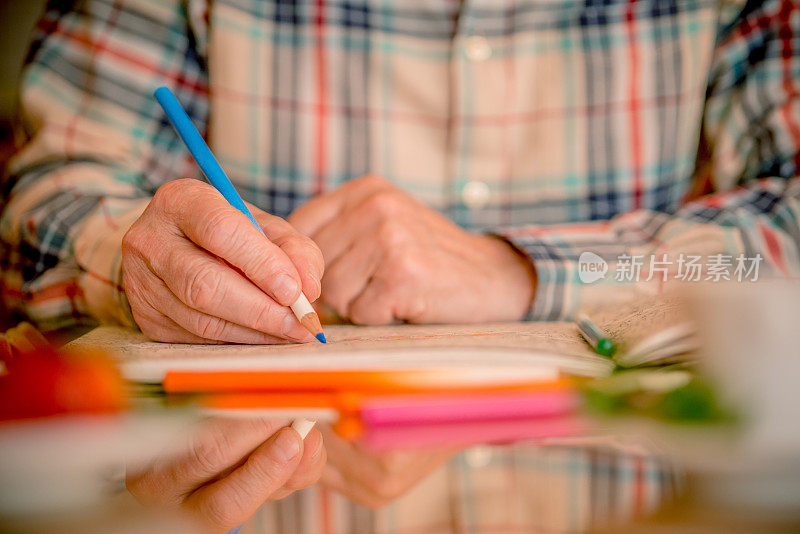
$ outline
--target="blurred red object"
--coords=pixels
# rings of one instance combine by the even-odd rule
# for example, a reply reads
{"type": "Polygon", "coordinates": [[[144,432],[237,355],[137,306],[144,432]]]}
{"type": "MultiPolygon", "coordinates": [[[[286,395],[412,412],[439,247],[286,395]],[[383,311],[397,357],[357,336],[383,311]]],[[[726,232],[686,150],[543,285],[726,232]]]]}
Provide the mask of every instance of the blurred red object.
{"type": "Polygon", "coordinates": [[[0,336],[0,422],[78,413],[106,413],[119,411],[125,407],[124,383],[111,358],[104,353],[73,353],[58,350],[49,345],[44,337],[30,325],[24,323],[0,336]]]}

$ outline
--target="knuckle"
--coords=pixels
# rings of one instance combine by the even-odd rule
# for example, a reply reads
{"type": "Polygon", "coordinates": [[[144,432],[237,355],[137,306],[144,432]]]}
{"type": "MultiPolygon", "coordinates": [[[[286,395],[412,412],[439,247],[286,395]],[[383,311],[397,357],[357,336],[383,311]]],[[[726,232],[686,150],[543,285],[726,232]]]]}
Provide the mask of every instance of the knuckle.
{"type": "Polygon", "coordinates": [[[142,257],[146,257],[148,254],[147,250],[149,245],[153,241],[145,227],[137,221],[126,231],[122,238],[121,245],[122,259],[125,260],[135,256],[142,257]]]}
{"type": "Polygon", "coordinates": [[[377,215],[383,217],[388,217],[397,215],[401,211],[403,204],[402,197],[397,194],[395,190],[382,190],[373,194],[364,202],[365,206],[373,215],[377,215]]]}
{"type": "Polygon", "coordinates": [[[310,237],[303,236],[306,249],[308,255],[316,265],[317,267],[322,268],[324,267],[324,259],[323,254],[319,246],[310,237]]]}
{"type": "Polygon", "coordinates": [[[155,192],[151,201],[151,205],[156,206],[160,206],[169,201],[179,188],[178,181],[173,179],[172,181],[168,181],[161,185],[155,192]]]}
{"type": "Polygon", "coordinates": [[[195,334],[205,339],[219,339],[224,333],[226,326],[225,320],[212,316],[200,314],[197,314],[196,322],[193,329],[195,334]]]}
{"type": "Polygon", "coordinates": [[[245,460],[244,469],[250,474],[249,478],[253,480],[258,480],[260,485],[270,488],[274,488],[278,479],[287,469],[286,465],[268,456],[266,457],[259,455],[254,455],[245,460]]]}
{"type": "Polygon", "coordinates": [[[378,308],[376,304],[366,304],[362,302],[358,302],[352,306],[349,317],[354,324],[375,326],[388,324],[392,322],[392,313],[381,303],[382,308],[378,308]]]}
{"type": "Polygon", "coordinates": [[[392,253],[387,258],[387,264],[389,276],[395,283],[410,282],[416,282],[422,278],[424,263],[417,253],[412,249],[407,249],[401,251],[396,251],[392,253]]]}
{"type": "Polygon", "coordinates": [[[361,177],[352,180],[352,183],[360,185],[381,186],[390,184],[387,180],[379,175],[375,174],[368,174],[361,177]]]}
{"type": "Polygon", "coordinates": [[[199,183],[201,183],[196,180],[186,178],[167,181],[156,190],[151,203],[155,207],[167,211],[171,211],[170,207],[174,204],[176,198],[182,198],[185,194],[199,183]]]}
{"type": "Polygon", "coordinates": [[[126,474],[125,486],[129,493],[138,501],[147,506],[154,506],[173,505],[179,503],[180,498],[174,491],[174,481],[154,464],[147,467],[145,471],[126,474]]]}
{"type": "Polygon", "coordinates": [[[427,303],[421,297],[413,297],[407,304],[403,319],[407,321],[414,322],[420,321],[424,317],[427,312],[427,303]]]}
{"type": "Polygon", "coordinates": [[[407,459],[407,455],[399,453],[390,453],[383,456],[380,463],[381,468],[384,478],[389,478],[405,471],[408,465],[407,459]]]}
{"type": "Polygon", "coordinates": [[[403,488],[397,479],[390,477],[383,477],[373,485],[373,491],[378,501],[382,504],[386,504],[392,501],[403,492],[403,488]]]}
{"type": "Polygon", "coordinates": [[[292,254],[297,254],[303,256],[303,259],[307,261],[310,260],[318,263],[323,261],[322,253],[318,245],[309,237],[299,233],[295,233],[285,241],[281,248],[284,248],[292,254]]]}
{"type": "Polygon", "coordinates": [[[208,265],[200,264],[190,268],[185,279],[184,294],[184,301],[189,307],[202,310],[211,305],[219,299],[224,298],[220,293],[222,288],[222,278],[220,270],[208,265]]]}
{"type": "Polygon", "coordinates": [[[233,447],[229,439],[224,433],[217,432],[212,434],[208,434],[200,438],[196,438],[191,449],[191,458],[193,466],[202,474],[208,476],[217,474],[226,464],[228,453],[233,447]]]}
{"type": "Polygon", "coordinates": [[[134,223],[123,236],[122,241],[122,249],[123,255],[134,251],[137,249],[140,242],[140,231],[138,228],[138,224],[134,223]]]}
{"type": "Polygon", "coordinates": [[[388,220],[381,223],[377,229],[377,237],[381,248],[386,251],[395,251],[406,244],[408,240],[408,233],[405,227],[397,221],[392,220],[388,220]]]}
{"type": "Polygon", "coordinates": [[[242,248],[244,240],[242,236],[246,236],[247,234],[238,213],[228,206],[220,206],[215,208],[210,209],[200,225],[199,233],[208,237],[212,244],[213,248],[220,250],[224,256],[242,248]]]}

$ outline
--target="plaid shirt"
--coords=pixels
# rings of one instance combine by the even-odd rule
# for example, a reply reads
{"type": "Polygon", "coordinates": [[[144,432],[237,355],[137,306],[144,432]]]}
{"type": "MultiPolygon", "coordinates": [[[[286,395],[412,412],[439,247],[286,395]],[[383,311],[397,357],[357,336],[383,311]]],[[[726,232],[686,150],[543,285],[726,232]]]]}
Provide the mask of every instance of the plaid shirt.
{"type": "MultiPolygon", "coordinates": [[[[51,9],[38,26],[22,88],[25,142],[10,163],[3,185],[6,200],[0,221],[0,237],[4,247],[2,294],[7,305],[49,329],[99,320],[132,324],[120,276],[120,239],[163,182],[198,172],[152,96],[155,86],[171,85],[245,199],[282,217],[311,197],[367,172],[382,175],[468,229],[502,234],[532,258],[539,278],[531,315],[535,319],[567,318],[581,306],[662,290],[663,279],[652,276],[652,259],[666,260],[676,276],[681,254],[714,257],[761,256],[771,275],[796,276],[800,268],[800,6],[794,0],[464,0],[340,0],[268,1],[88,0],[67,14],[51,9]],[[623,258],[639,258],[644,266],[639,280],[610,275],[590,285],[579,281],[580,254],[596,253],[617,273],[623,258]]],[[[498,525],[493,517],[445,500],[441,504],[461,516],[445,525],[465,532],[498,525]]],[[[560,483],[586,476],[587,450],[577,450],[558,470],[560,483]]],[[[489,483],[452,485],[450,497],[501,480],[514,459],[484,468],[489,483]]],[[[423,520],[423,514],[390,515],[381,532],[423,520]]],[[[611,491],[631,495],[630,477],[609,477],[611,491]]],[[[633,480],[648,481],[639,462],[633,480]]],[[[586,526],[580,523],[549,525],[553,529],[586,526]]],[[[429,523],[413,532],[439,531],[429,523]]]]}

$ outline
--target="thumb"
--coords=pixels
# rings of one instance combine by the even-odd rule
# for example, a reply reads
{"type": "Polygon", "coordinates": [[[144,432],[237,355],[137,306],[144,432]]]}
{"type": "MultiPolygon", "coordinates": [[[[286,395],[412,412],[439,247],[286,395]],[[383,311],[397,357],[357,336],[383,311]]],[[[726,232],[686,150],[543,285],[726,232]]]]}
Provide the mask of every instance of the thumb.
{"type": "Polygon", "coordinates": [[[254,514],[256,510],[287,482],[297,467],[302,457],[303,441],[299,434],[289,427],[284,427],[255,450],[242,465],[221,480],[200,488],[186,499],[185,504],[198,513],[200,520],[214,528],[226,531],[245,522],[254,514]]]}

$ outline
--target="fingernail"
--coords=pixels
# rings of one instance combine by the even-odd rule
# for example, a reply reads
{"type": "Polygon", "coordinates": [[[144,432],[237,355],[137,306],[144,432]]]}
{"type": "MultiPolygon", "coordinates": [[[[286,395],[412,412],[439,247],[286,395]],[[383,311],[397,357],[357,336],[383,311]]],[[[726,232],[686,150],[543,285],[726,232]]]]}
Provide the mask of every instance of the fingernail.
{"type": "Polygon", "coordinates": [[[279,274],[274,279],[271,286],[273,295],[281,304],[291,304],[297,295],[299,290],[298,284],[293,278],[286,274],[279,274]]]}
{"type": "Polygon", "coordinates": [[[321,283],[320,279],[314,278],[314,281],[316,285],[316,293],[317,295],[321,295],[321,283]]]}
{"type": "Polygon", "coordinates": [[[287,462],[296,457],[300,451],[300,442],[299,437],[294,430],[289,429],[288,431],[282,430],[279,432],[274,442],[275,455],[280,461],[287,462]]]}
{"type": "Polygon", "coordinates": [[[292,314],[288,314],[285,318],[282,325],[282,332],[283,336],[289,338],[301,341],[306,339],[309,335],[308,331],[302,326],[292,314]]]}

